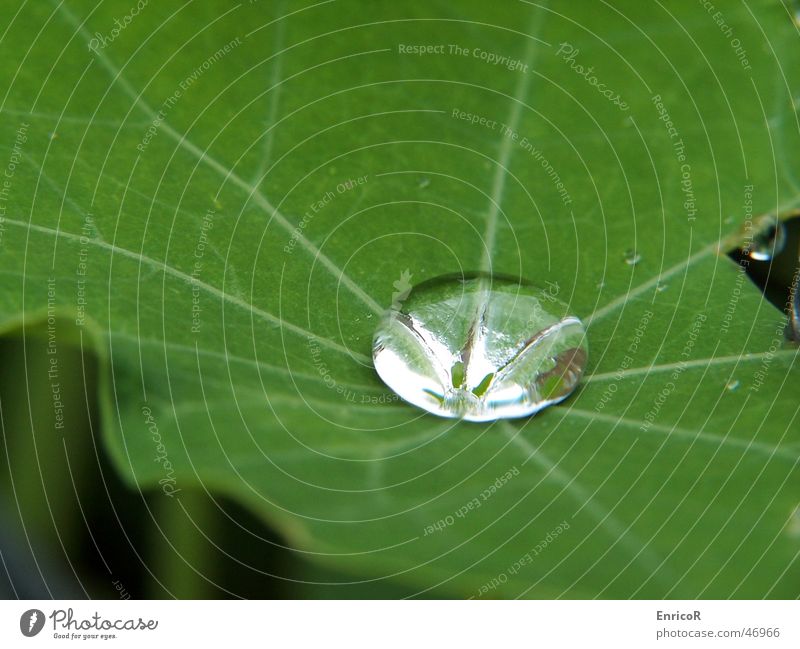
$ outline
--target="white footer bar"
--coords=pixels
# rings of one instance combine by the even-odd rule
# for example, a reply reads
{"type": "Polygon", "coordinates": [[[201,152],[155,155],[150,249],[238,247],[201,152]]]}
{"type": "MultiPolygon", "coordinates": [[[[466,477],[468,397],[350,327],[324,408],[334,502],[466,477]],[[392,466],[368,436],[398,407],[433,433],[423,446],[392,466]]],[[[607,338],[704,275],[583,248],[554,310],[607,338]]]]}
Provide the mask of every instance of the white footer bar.
{"type": "Polygon", "coordinates": [[[515,647],[578,646],[625,648],[701,646],[736,647],[800,647],[800,601],[508,601],[218,601],[127,601],[0,601],[0,647],[87,646],[97,643],[117,647],[155,648],[192,646],[185,643],[202,642],[202,646],[247,647],[314,647],[358,649],[433,647],[515,647]]]}

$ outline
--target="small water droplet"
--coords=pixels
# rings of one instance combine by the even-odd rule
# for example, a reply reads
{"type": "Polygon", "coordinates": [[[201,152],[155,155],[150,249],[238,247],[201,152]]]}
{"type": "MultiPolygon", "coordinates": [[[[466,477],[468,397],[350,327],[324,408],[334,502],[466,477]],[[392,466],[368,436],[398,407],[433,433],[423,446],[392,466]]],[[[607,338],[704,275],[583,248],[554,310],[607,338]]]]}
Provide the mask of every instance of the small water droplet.
{"type": "Polygon", "coordinates": [[[656,287],[656,291],[660,293],[665,292],[668,288],[668,284],[666,284],[658,283],[656,287]]]}
{"type": "Polygon", "coordinates": [[[420,189],[424,189],[428,187],[430,184],[430,179],[426,177],[421,177],[418,181],[418,186],[420,189]]]}
{"type": "Polygon", "coordinates": [[[749,257],[754,260],[759,261],[769,261],[783,250],[785,246],[787,237],[785,225],[780,221],[765,228],[755,236],[749,249],[749,257]]]}
{"type": "Polygon", "coordinates": [[[790,537],[797,539],[800,539],[800,505],[798,505],[791,514],[788,521],[787,525],[786,530],[790,537]]]}
{"type": "Polygon", "coordinates": [[[634,250],[630,249],[625,252],[624,257],[625,263],[631,266],[637,265],[641,260],[641,255],[634,250]]]}
{"type": "Polygon", "coordinates": [[[605,282],[603,281],[599,281],[601,282],[596,283],[596,287],[598,290],[603,288],[605,286],[605,282]]]}
{"type": "Polygon", "coordinates": [[[568,306],[555,298],[547,290],[507,277],[474,274],[467,276],[445,276],[424,282],[413,288],[405,302],[386,312],[379,325],[373,341],[373,365],[383,381],[403,399],[436,415],[473,421],[483,421],[527,416],[566,398],[577,386],[587,362],[588,350],[584,326],[579,319],[569,314],[568,306]]]}
{"type": "Polygon", "coordinates": [[[733,392],[737,390],[740,386],[740,381],[735,379],[731,379],[726,385],[726,389],[730,392],[733,392]]]}

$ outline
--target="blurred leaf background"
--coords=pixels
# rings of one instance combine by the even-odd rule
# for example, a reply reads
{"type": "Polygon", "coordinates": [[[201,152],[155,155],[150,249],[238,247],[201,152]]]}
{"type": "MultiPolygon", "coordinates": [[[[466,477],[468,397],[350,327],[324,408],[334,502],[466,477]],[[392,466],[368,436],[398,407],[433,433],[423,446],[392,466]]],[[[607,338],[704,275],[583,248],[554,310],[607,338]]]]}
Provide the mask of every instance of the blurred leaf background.
{"type": "Polygon", "coordinates": [[[95,432],[100,424],[97,409],[97,360],[92,351],[66,345],[58,350],[64,379],[62,397],[68,411],[66,429],[56,429],[54,409],[41,406],[52,398],[46,338],[40,327],[6,333],[0,340],[0,411],[2,426],[2,465],[0,469],[0,597],[34,599],[63,598],[329,598],[399,598],[413,592],[381,579],[362,579],[323,568],[295,554],[280,536],[239,505],[204,491],[183,492],[180,502],[163,497],[161,490],[138,492],[123,484],[95,432]],[[69,438],[69,445],[53,441],[69,438]]]}

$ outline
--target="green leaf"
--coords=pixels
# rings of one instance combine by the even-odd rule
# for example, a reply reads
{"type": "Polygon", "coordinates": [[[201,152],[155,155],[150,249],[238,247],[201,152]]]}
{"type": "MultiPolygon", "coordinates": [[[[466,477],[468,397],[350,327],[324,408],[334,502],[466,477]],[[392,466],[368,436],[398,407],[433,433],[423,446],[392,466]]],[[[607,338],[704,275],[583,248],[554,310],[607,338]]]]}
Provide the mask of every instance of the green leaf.
{"type": "MultiPolygon", "coordinates": [[[[101,399],[104,444],[132,485],[180,494],[198,486],[239,499],[277,527],[304,556],[371,579],[400,579],[420,593],[497,597],[797,597],[800,593],[798,357],[782,336],[784,319],[722,252],[748,235],[748,221],[798,204],[797,31],[785,6],[768,0],[709,10],[701,3],[392,3],[150,3],[126,22],[131,5],[121,0],[84,9],[58,2],[19,3],[4,13],[0,164],[7,168],[2,200],[0,312],[6,327],[56,316],[77,321],[80,341],[98,352],[105,365],[101,399]],[[587,375],[575,396],[531,419],[478,425],[438,419],[397,401],[370,368],[371,337],[377,316],[412,285],[441,274],[482,268],[526,278],[554,290],[588,326],[590,355],[587,375]]],[[[71,335],[63,320],[54,320],[55,349],[71,335]]]]}

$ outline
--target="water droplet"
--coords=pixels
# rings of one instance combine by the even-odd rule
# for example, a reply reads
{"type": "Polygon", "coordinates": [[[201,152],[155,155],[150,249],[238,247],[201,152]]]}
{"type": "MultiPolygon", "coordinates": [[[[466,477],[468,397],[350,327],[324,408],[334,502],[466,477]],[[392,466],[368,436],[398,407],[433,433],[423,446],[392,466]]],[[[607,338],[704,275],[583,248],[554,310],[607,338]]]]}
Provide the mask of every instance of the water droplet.
{"type": "Polygon", "coordinates": [[[418,181],[418,186],[420,189],[424,189],[428,187],[430,184],[430,179],[426,177],[421,177],[418,181]]]}
{"type": "Polygon", "coordinates": [[[731,379],[726,385],[726,390],[733,392],[737,390],[740,386],[740,381],[735,379],[731,379]]]}
{"type": "Polygon", "coordinates": [[[666,284],[658,283],[656,287],[656,291],[660,293],[665,292],[668,288],[668,284],[666,284]]]}
{"type": "Polygon", "coordinates": [[[634,250],[630,249],[625,252],[624,257],[625,263],[631,266],[637,265],[641,260],[641,255],[634,250]]]}
{"type": "Polygon", "coordinates": [[[798,505],[791,514],[788,521],[787,526],[787,532],[789,536],[796,539],[800,539],[800,505],[798,505]]]}
{"type": "Polygon", "coordinates": [[[759,261],[769,261],[783,250],[785,246],[787,238],[785,224],[778,222],[765,228],[755,236],[749,249],[749,257],[754,260],[759,261]]]}
{"type": "Polygon", "coordinates": [[[527,416],[564,399],[574,390],[582,375],[587,361],[588,351],[584,327],[579,319],[569,314],[567,305],[554,298],[550,292],[511,278],[475,274],[467,276],[450,275],[423,282],[412,289],[407,300],[386,312],[379,325],[372,344],[374,365],[382,380],[403,399],[439,416],[478,421],[527,416]]]}

